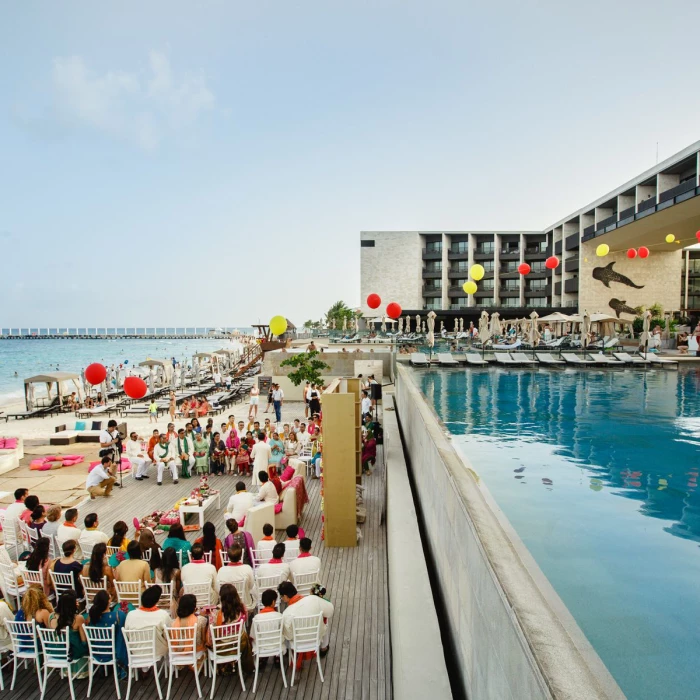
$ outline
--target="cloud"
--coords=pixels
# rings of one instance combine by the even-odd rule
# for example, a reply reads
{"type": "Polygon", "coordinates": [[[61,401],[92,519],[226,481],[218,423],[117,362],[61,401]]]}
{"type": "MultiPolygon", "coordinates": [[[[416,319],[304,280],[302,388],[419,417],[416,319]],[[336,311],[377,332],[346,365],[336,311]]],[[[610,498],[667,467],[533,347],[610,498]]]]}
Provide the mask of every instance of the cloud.
{"type": "Polygon", "coordinates": [[[114,70],[101,74],[91,71],[81,56],[55,58],[53,62],[52,79],[57,113],[63,121],[74,126],[83,126],[135,144],[146,150],[154,150],[164,138],[194,123],[202,113],[214,109],[216,100],[202,76],[187,72],[179,77],[174,75],[168,56],[158,51],[151,51],[149,57],[149,69],[142,74],[114,70]]]}

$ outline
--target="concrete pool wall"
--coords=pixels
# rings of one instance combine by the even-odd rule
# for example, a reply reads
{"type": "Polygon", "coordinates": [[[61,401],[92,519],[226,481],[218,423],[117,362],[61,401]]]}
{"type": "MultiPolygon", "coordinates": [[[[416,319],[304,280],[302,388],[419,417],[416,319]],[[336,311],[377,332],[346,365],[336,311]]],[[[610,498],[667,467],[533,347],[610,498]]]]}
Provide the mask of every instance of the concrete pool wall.
{"type": "Polygon", "coordinates": [[[624,698],[623,694],[513,530],[496,510],[478,482],[478,476],[453,448],[448,432],[411,378],[412,369],[395,364],[395,400],[417,504],[423,523],[422,537],[432,563],[436,593],[441,602],[451,649],[465,695],[474,700],[513,698],[519,700],[555,698],[575,700],[624,698]]]}

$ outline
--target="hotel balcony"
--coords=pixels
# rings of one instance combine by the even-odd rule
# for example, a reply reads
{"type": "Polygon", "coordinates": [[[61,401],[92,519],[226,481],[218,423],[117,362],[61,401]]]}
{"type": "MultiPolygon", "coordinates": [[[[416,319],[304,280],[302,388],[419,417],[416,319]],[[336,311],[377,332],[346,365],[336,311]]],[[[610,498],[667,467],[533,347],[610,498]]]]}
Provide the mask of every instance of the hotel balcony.
{"type": "Polygon", "coordinates": [[[544,260],[549,256],[550,252],[545,243],[541,246],[526,246],[525,251],[524,259],[529,262],[531,261],[544,260]]]}
{"type": "Polygon", "coordinates": [[[474,254],[473,256],[475,261],[485,260],[489,260],[494,258],[496,252],[494,247],[485,248],[477,246],[474,250],[474,254]]]}
{"type": "Polygon", "coordinates": [[[506,267],[500,269],[499,274],[500,279],[517,279],[521,276],[517,269],[510,270],[506,267]]]}
{"type": "Polygon", "coordinates": [[[520,288],[501,287],[499,290],[499,296],[502,298],[516,297],[520,297],[520,288]]]}
{"type": "Polygon", "coordinates": [[[565,250],[574,250],[579,248],[580,242],[580,237],[578,233],[573,234],[566,237],[564,246],[565,250]]]}
{"type": "Polygon", "coordinates": [[[464,297],[468,296],[461,286],[449,286],[448,293],[450,297],[464,297]]]}
{"type": "Polygon", "coordinates": [[[565,293],[578,293],[578,278],[569,279],[564,281],[564,289],[565,293]]]}
{"type": "Polygon", "coordinates": [[[525,298],[551,296],[551,285],[547,285],[541,288],[525,289],[525,298]]]}
{"type": "Polygon", "coordinates": [[[469,259],[469,254],[467,250],[449,249],[448,252],[448,259],[458,261],[465,261],[469,259]]]}
{"type": "Polygon", "coordinates": [[[561,255],[562,253],[563,245],[562,241],[557,241],[554,246],[554,255],[561,255]]]}
{"type": "Polygon", "coordinates": [[[520,249],[515,249],[509,248],[507,249],[501,249],[500,254],[500,260],[520,260],[520,249]]]}
{"type": "Polygon", "coordinates": [[[574,272],[579,270],[579,260],[578,256],[573,258],[570,258],[564,261],[564,268],[566,272],[574,272]]]}
{"type": "Polygon", "coordinates": [[[474,296],[478,298],[485,297],[493,297],[494,293],[494,289],[492,288],[486,289],[488,288],[478,288],[474,295],[474,296]]]}
{"type": "Polygon", "coordinates": [[[422,274],[422,279],[442,279],[442,270],[433,270],[423,269],[422,274]]]}
{"type": "Polygon", "coordinates": [[[554,291],[555,295],[560,295],[561,293],[561,288],[562,284],[560,280],[554,284],[554,291]]]}
{"type": "Polygon", "coordinates": [[[452,310],[465,310],[469,308],[466,304],[451,303],[449,307],[452,310]]]}
{"type": "Polygon", "coordinates": [[[431,260],[442,260],[442,250],[424,249],[422,251],[422,258],[424,261],[431,260]]]}
{"type": "Polygon", "coordinates": [[[448,271],[448,279],[458,279],[467,278],[469,275],[469,267],[463,268],[450,268],[448,271]]]}
{"type": "Polygon", "coordinates": [[[438,288],[425,286],[422,293],[423,297],[427,298],[429,297],[436,298],[434,297],[442,298],[442,288],[438,288]]]}

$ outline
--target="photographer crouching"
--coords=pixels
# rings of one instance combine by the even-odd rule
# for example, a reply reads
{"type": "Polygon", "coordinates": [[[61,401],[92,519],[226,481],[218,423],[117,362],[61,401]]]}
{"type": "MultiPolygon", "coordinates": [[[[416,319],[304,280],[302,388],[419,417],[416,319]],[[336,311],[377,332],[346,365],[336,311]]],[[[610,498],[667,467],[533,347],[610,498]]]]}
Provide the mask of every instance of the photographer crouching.
{"type": "Polygon", "coordinates": [[[86,483],[86,487],[92,499],[98,496],[110,496],[113,486],[116,481],[115,475],[117,467],[116,462],[121,450],[121,443],[122,437],[117,429],[117,420],[109,420],[107,430],[102,430],[99,437],[100,445],[99,457],[101,458],[101,464],[96,466],[89,474],[86,483]]]}

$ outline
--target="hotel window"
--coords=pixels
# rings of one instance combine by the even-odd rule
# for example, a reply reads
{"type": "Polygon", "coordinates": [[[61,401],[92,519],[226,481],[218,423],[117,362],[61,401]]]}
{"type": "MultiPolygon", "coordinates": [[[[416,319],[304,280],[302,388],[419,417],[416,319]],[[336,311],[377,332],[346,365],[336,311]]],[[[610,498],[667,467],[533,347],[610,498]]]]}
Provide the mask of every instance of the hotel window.
{"type": "Polygon", "coordinates": [[[429,272],[442,272],[442,261],[430,261],[426,263],[425,270],[429,272]]]}
{"type": "Polygon", "coordinates": [[[451,268],[451,272],[468,272],[469,268],[467,261],[454,262],[451,268]]]}
{"type": "Polygon", "coordinates": [[[545,265],[545,261],[534,261],[530,263],[531,268],[531,272],[536,273],[540,273],[548,271],[545,265]]]}
{"type": "Polygon", "coordinates": [[[457,242],[453,242],[451,245],[450,251],[454,253],[468,253],[468,241],[459,241],[457,242]]]}
{"type": "Polygon", "coordinates": [[[528,285],[526,289],[528,291],[536,291],[545,289],[548,281],[545,279],[534,279],[528,281],[528,285]]]}
{"type": "Polygon", "coordinates": [[[530,307],[540,308],[548,306],[547,297],[535,297],[528,300],[527,303],[530,307]]]}
{"type": "Polygon", "coordinates": [[[476,248],[476,252],[482,254],[492,254],[495,249],[495,243],[492,241],[481,242],[481,243],[477,244],[476,248]]]}
{"type": "Polygon", "coordinates": [[[485,272],[493,272],[495,268],[494,269],[495,261],[493,260],[485,260],[487,261],[483,261],[480,263],[484,268],[485,272]]]}
{"type": "Polygon", "coordinates": [[[375,247],[375,241],[373,240],[362,240],[361,243],[361,247],[375,247]]]}
{"type": "Polygon", "coordinates": [[[427,241],[426,244],[426,252],[442,252],[442,241],[427,241]]]}
{"type": "Polygon", "coordinates": [[[494,298],[492,297],[483,297],[485,298],[477,299],[477,303],[476,306],[481,307],[490,307],[494,305],[494,298]]]}
{"type": "Polygon", "coordinates": [[[479,283],[482,290],[486,291],[490,291],[494,290],[495,286],[495,282],[494,279],[485,279],[479,283]]]}
{"type": "Polygon", "coordinates": [[[501,306],[505,308],[515,308],[520,307],[520,303],[518,298],[512,297],[510,298],[506,298],[501,301],[501,306]]]}
{"type": "Polygon", "coordinates": [[[433,280],[425,280],[425,289],[433,289],[438,290],[442,289],[442,279],[435,279],[433,280]]]}
{"type": "Polygon", "coordinates": [[[513,280],[509,279],[503,281],[501,287],[503,290],[510,291],[518,291],[520,287],[520,280],[515,279],[513,280]]]}
{"type": "Polygon", "coordinates": [[[455,281],[454,286],[460,287],[461,288],[468,280],[465,278],[461,278],[456,280],[455,281]]]}
{"type": "Polygon", "coordinates": [[[425,305],[425,309],[428,310],[441,310],[442,306],[440,302],[438,301],[428,300],[430,301],[426,301],[425,305]]]}
{"type": "Polygon", "coordinates": [[[455,300],[451,305],[451,309],[460,309],[468,307],[468,297],[463,297],[455,300]]]}

